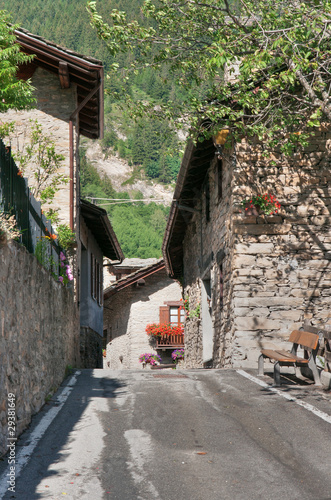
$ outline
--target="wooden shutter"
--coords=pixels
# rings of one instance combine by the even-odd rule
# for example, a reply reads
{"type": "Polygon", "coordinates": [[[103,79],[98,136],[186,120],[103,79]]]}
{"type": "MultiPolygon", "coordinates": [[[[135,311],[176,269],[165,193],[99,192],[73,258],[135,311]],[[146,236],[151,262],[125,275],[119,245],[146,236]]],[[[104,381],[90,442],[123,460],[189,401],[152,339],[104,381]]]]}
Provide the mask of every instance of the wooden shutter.
{"type": "Polygon", "coordinates": [[[160,324],[169,323],[170,321],[170,319],[169,306],[160,306],[159,311],[160,324]]]}

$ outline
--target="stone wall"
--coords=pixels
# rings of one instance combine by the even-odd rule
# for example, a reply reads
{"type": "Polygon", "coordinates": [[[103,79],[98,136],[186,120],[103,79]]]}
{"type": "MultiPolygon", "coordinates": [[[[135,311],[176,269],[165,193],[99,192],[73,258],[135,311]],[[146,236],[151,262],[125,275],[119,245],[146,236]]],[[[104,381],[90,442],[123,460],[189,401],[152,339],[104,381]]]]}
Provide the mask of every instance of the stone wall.
{"type": "MultiPolygon", "coordinates": [[[[59,172],[69,177],[69,117],[76,107],[76,86],[72,85],[69,89],[61,89],[58,76],[38,67],[32,77],[32,85],[36,89],[35,94],[37,99],[36,108],[28,111],[18,111],[10,110],[3,114],[2,120],[6,122],[15,121],[15,133],[10,137],[10,141],[14,154],[17,149],[21,150],[29,144],[29,131],[31,127],[31,121],[37,120],[42,126],[43,133],[48,136],[52,137],[56,145],[56,154],[62,154],[65,158],[59,172]]],[[[69,223],[69,186],[68,184],[56,193],[52,207],[59,210],[60,219],[62,223],[69,223]]],[[[29,185],[33,186],[34,176],[28,168],[24,175],[29,179],[29,185]]],[[[42,207],[46,210],[47,206],[42,207]]]]}
{"type": "MultiPolygon", "coordinates": [[[[231,228],[233,177],[233,160],[230,156],[222,162],[222,197],[219,196],[218,174],[217,170],[221,165],[215,158],[207,174],[210,185],[210,218],[208,222],[206,216],[205,197],[204,193],[194,193],[198,200],[196,208],[201,210],[201,214],[195,214],[187,227],[183,245],[184,251],[184,295],[189,298],[190,310],[194,309],[201,301],[201,294],[202,280],[207,276],[211,281],[212,285],[211,304],[214,342],[213,355],[213,366],[218,368],[231,364],[231,338],[233,334],[231,325],[232,309],[232,283],[231,279],[233,252],[233,235],[231,228]],[[220,294],[220,274],[221,268],[223,275],[223,299],[222,304],[220,294]]],[[[190,367],[200,367],[202,362],[202,346],[197,347],[197,340],[192,339],[194,346],[194,352],[191,352],[192,325],[189,321],[185,326],[185,340],[186,354],[190,359],[190,367]]],[[[203,337],[201,320],[198,335],[201,343],[203,337]]],[[[196,331],[197,325],[192,329],[196,331]]]]}
{"type": "Polygon", "coordinates": [[[193,368],[203,368],[202,347],[202,339],[201,320],[197,318],[186,318],[185,323],[185,351],[184,368],[188,369],[193,368]]]}
{"type": "Polygon", "coordinates": [[[315,139],[305,151],[286,158],[276,152],[271,153],[267,159],[262,158],[262,145],[249,146],[244,140],[237,148],[237,164],[234,170],[234,212],[238,212],[232,219],[232,229],[235,236],[234,247],[235,255],[232,266],[234,294],[233,306],[234,320],[232,327],[233,348],[232,357],[234,366],[255,366],[260,348],[288,347],[286,340],[291,330],[302,326],[305,321],[320,326],[331,322],[330,300],[331,270],[331,216],[330,159],[329,155],[330,141],[323,130],[317,130],[315,139]],[[280,214],[270,217],[243,217],[238,210],[239,203],[245,196],[258,192],[269,192],[278,198],[282,206],[280,214]],[[275,161],[275,165],[270,164],[271,159],[275,161]]]}
{"type": "MultiPolygon", "coordinates": [[[[166,275],[165,271],[161,270],[145,278],[145,286],[130,285],[106,300],[104,306],[104,330],[107,330],[107,336],[113,338],[107,345],[107,355],[104,361],[104,366],[114,369],[130,369],[143,367],[138,360],[140,354],[157,352],[151,344],[145,330],[148,323],[159,323],[159,307],[168,301],[178,301],[182,297],[180,285],[166,275]]],[[[161,357],[165,357],[166,353],[161,353],[161,357]]]]}
{"type": "MultiPolygon", "coordinates": [[[[196,214],[188,225],[184,241],[184,289],[193,307],[201,298],[199,291],[206,276],[211,280],[211,311],[214,336],[213,367],[256,367],[260,348],[288,347],[286,340],[293,329],[300,327],[307,321],[320,326],[331,324],[330,299],[331,271],[331,186],[330,153],[331,141],[322,129],[316,131],[315,139],[304,152],[294,154],[288,158],[275,151],[264,157],[262,144],[249,144],[243,140],[225,155],[223,162],[223,196],[219,200],[215,160],[211,165],[208,173],[210,184],[210,221],[206,218],[203,188],[192,195],[197,197],[196,208],[202,210],[201,214],[196,214]],[[241,201],[249,196],[266,192],[276,195],[282,207],[280,213],[269,217],[245,217],[240,206],[241,201]],[[221,300],[221,271],[223,276],[223,300],[221,300]]],[[[195,344],[192,348],[191,365],[201,366],[201,350],[195,344]]],[[[201,327],[195,335],[202,338],[201,327]]]]}
{"type": "Polygon", "coordinates": [[[30,424],[31,416],[40,410],[49,394],[54,392],[61,383],[69,366],[75,367],[79,366],[79,322],[72,291],[54,280],[50,275],[25,248],[15,243],[11,243],[0,249],[0,454],[6,450],[7,427],[7,410],[6,405],[8,392],[15,394],[17,423],[16,434],[18,435],[30,424]]]}

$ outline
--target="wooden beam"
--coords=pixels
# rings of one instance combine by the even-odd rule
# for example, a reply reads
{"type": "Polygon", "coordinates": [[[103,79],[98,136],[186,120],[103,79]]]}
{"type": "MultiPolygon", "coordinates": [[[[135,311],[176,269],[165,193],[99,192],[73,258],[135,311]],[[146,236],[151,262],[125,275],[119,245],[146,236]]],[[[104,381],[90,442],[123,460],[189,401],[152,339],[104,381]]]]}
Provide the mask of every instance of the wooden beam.
{"type": "Polygon", "coordinates": [[[59,61],[59,74],[60,84],[62,89],[66,89],[70,88],[70,78],[68,66],[67,62],[59,61]]]}

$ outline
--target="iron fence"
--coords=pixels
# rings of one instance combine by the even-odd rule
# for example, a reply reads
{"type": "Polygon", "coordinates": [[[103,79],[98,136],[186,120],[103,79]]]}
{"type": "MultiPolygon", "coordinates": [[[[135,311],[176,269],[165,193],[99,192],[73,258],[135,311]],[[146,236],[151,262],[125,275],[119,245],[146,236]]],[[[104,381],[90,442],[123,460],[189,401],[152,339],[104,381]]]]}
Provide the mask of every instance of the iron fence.
{"type": "Polygon", "coordinates": [[[21,233],[20,241],[27,249],[31,253],[36,253],[39,242],[47,241],[47,246],[43,248],[43,253],[46,250],[48,262],[54,262],[53,267],[58,271],[59,261],[59,255],[62,249],[56,240],[49,238],[54,232],[50,221],[43,215],[41,207],[41,203],[36,200],[32,194],[29,188],[27,179],[23,177],[14,160],[11,154],[11,148],[5,145],[0,138],[0,210],[7,214],[14,215],[16,220],[17,226],[21,233]]]}

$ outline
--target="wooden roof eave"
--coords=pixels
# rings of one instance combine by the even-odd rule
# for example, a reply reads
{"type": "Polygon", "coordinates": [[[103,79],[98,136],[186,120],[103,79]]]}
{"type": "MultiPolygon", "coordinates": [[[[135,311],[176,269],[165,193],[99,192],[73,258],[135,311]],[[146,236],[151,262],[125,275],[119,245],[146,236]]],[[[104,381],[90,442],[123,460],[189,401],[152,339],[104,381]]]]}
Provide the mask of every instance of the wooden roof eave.
{"type": "Polygon", "coordinates": [[[165,263],[162,259],[157,262],[147,267],[138,270],[119,280],[109,287],[104,291],[104,300],[124,289],[136,283],[141,279],[144,279],[156,273],[165,268],[165,263]]]}
{"type": "Polygon", "coordinates": [[[80,207],[81,215],[85,222],[85,223],[92,233],[103,253],[103,255],[113,260],[117,260],[121,262],[125,259],[121,248],[114,231],[108,218],[107,213],[104,209],[84,200],[81,200],[80,207]]]}
{"type": "Polygon", "coordinates": [[[101,83],[96,95],[92,96],[94,106],[90,106],[88,102],[79,113],[79,117],[84,123],[84,113],[93,118],[89,112],[92,111],[98,126],[90,126],[85,123],[80,129],[81,133],[91,138],[103,138],[104,117],[103,102],[103,79],[104,75],[102,62],[91,58],[87,58],[52,43],[40,37],[27,32],[26,30],[19,29],[15,31],[17,42],[21,45],[22,51],[37,55],[34,59],[34,64],[58,75],[62,86],[68,87],[70,81],[77,85],[77,95],[83,98],[77,105],[95,88],[101,83]],[[68,76],[66,80],[61,73],[63,67],[63,62],[67,66],[68,76]]]}
{"type": "Polygon", "coordinates": [[[173,277],[180,278],[182,271],[183,250],[182,246],[186,231],[187,224],[191,221],[193,214],[185,210],[185,218],[181,216],[180,204],[194,210],[196,203],[196,192],[201,190],[201,185],[215,153],[215,149],[211,140],[195,145],[191,140],[185,151],[177,181],[173,200],[170,210],[162,246],[162,251],[168,274],[173,277]]]}

